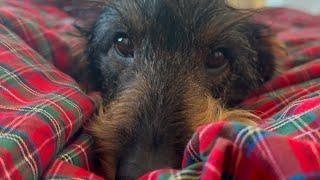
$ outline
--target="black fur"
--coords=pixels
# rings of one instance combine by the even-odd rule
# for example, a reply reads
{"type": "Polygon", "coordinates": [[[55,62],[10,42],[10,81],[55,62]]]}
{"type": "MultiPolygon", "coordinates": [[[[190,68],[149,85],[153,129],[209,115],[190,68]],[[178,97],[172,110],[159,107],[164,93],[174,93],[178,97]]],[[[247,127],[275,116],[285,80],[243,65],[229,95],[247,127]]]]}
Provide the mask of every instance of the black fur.
{"type": "Polygon", "coordinates": [[[268,27],[251,21],[249,17],[252,12],[239,10],[230,7],[222,0],[111,0],[106,2],[105,8],[86,34],[88,42],[86,51],[90,66],[90,72],[96,88],[104,94],[106,105],[124,95],[131,88],[136,90],[135,95],[140,94],[139,98],[127,97],[128,104],[125,108],[132,108],[126,120],[129,124],[119,123],[119,127],[100,127],[107,132],[111,128],[117,128],[116,135],[110,136],[114,139],[94,136],[100,141],[109,141],[116,142],[122,140],[120,150],[116,153],[117,167],[116,178],[121,179],[134,179],[150,170],[158,168],[169,167],[179,168],[184,148],[193,131],[185,120],[189,111],[186,106],[186,96],[199,96],[203,93],[209,91],[212,97],[218,99],[227,106],[235,106],[253,90],[257,88],[272,77],[275,66],[271,45],[264,40],[270,36],[268,27]],[[133,41],[134,49],[134,58],[120,57],[114,47],[115,38],[124,34],[133,41]],[[222,52],[228,64],[222,70],[211,72],[205,65],[206,58],[212,58],[213,52],[222,52]],[[136,87],[141,84],[142,88],[136,87]]]}

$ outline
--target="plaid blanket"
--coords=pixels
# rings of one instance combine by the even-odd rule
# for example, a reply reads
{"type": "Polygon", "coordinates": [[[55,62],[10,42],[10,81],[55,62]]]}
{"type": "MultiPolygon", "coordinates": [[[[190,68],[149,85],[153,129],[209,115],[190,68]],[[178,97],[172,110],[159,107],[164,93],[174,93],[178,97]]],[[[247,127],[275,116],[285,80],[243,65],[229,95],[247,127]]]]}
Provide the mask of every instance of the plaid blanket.
{"type": "MultiPolygon", "coordinates": [[[[59,9],[30,1],[8,0],[0,0],[0,177],[6,179],[104,179],[95,174],[92,160],[93,142],[90,136],[83,131],[95,110],[100,100],[96,94],[84,94],[76,83],[68,74],[74,70],[75,54],[83,45],[80,39],[70,35],[75,30],[72,26],[73,19],[59,9]]],[[[264,12],[258,19],[272,26],[280,39],[286,42],[289,49],[289,57],[285,59],[278,59],[282,72],[244,102],[241,106],[251,109],[264,120],[259,127],[252,127],[239,124],[223,122],[200,127],[186,147],[181,170],[166,169],[150,172],[140,179],[212,179],[216,178],[233,179],[320,179],[320,173],[320,27],[320,18],[296,11],[283,9],[272,9],[264,12]]]]}

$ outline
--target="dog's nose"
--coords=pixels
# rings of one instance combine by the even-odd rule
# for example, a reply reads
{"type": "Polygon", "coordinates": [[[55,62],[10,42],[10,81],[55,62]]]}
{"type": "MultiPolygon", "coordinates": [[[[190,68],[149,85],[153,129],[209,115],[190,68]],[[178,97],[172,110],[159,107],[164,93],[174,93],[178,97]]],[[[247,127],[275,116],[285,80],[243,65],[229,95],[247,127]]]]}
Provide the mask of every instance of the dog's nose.
{"type": "Polygon", "coordinates": [[[118,174],[117,175],[116,180],[135,180],[142,176],[149,171],[144,171],[144,172],[137,170],[139,169],[133,168],[125,172],[121,172],[118,174]]]}
{"type": "Polygon", "coordinates": [[[133,176],[125,175],[127,176],[120,175],[122,176],[119,176],[115,179],[118,180],[135,180],[139,177],[133,176]]]}
{"type": "Polygon", "coordinates": [[[119,164],[116,176],[116,180],[134,180],[139,178],[150,172],[161,169],[173,168],[177,168],[180,162],[174,161],[174,157],[166,156],[162,154],[157,156],[160,158],[151,158],[137,159],[136,158],[135,163],[126,163],[126,161],[122,161],[122,162],[123,163],[119,164]]]}

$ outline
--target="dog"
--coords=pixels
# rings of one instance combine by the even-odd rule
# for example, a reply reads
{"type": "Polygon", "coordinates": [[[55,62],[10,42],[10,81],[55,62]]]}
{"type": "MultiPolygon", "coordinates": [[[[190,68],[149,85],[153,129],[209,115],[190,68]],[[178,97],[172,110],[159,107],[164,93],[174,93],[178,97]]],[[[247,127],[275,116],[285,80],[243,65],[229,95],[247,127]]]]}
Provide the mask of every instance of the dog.
{"type": "Polygon", "coordinates": [[[251,10],[242,10],[231,7],[223,0],[106,0],[102,11],[93,24],[84,34],[87,40],[86,52],[91,80],[95,86],[103,95],[105,106],[91,126],[90,130],[95,140],[97,147],[97,156],[101,163],[104,174],[108,179],[135,179],[152,170],[163,168],[179,168],[182,160],[184,148],[197,127],[220,120],[235,120],[249,124],[254,124],[257,117],[248,111],[234,108],[253,91],[272,78],[276,67],[275,59],[281,48],[268,27],[254,21],[250,18],[255,12],[251,10]]]}

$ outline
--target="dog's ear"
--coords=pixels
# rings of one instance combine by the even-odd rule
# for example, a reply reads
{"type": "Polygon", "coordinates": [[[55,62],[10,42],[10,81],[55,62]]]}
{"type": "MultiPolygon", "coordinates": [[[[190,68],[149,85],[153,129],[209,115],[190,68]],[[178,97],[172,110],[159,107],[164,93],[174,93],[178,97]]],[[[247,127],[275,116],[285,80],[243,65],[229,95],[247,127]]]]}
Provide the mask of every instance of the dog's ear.
{"type": "Polygon", "coordinates": [[[89,28],[86,27],[82,25],[76,23],[72,25],[76,28],[74,29],[77,29],[81,36],[88,38],[87,37],[89,36],[90,32],[89,28]]]}
{"type": "Polygon", "coordinates": [[[276,37],[272,31],[271,28],[266,25],[260,23],[252,22],[247,22],[244,27],[245,31],[245,33],[249,41],[251,47],[257,54],[257,68],[261,76],[264,81],[267,81],[271,79],[276,69],[276,63],[277,65],[276,59],[287,55],[284,44],[276,38],[276,37]]]}
{"type": "Polygon", "coordinates": [[[86,39],[90,34],[90,29],[93,24],[104,7],[107,4],[108,0],[71,0],[73,1],[69,2],[70,5],[65,7],[64,10],[75,19],[74,27],[77,29],[81,36],[85,37],[86,39]]]}

